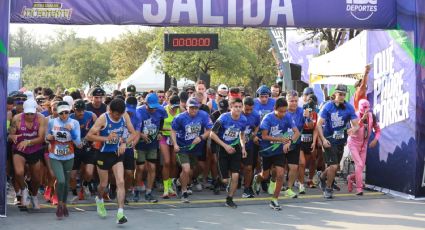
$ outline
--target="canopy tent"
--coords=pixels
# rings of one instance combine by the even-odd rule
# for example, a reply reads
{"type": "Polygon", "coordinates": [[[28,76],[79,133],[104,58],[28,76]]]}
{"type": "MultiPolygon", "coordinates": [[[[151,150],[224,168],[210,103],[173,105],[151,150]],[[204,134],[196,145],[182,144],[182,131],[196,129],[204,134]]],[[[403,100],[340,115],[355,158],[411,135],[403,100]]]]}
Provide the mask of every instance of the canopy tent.
{"type": "Polygon", "coordinates": [[[156,67],[159,62],[159,60],[153,58],[153,55],[149,55],[145,62],[132,74],[128,78],[124,80],[119,84],[119,88],[125,88],[130,85],[135,85],[138,92],[153,90],[164,90],[165,82],[165,74],[157,70],[156,67]]]}
{"type": "Polygon", "coordinates": [[[310,80],[310,84],[340,84],[353,85],[357,80],[362,77],[367,60],[367,32],[363,31],[357,36],[339,47],[333,51],[321,56],[312,59],[309,66],[310,80]]]}

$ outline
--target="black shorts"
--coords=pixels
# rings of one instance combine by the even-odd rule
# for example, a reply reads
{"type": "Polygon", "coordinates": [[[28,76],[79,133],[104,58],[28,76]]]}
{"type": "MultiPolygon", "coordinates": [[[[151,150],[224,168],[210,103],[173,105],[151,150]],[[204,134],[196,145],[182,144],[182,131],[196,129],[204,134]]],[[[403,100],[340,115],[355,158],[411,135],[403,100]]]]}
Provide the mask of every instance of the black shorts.
{"type": "Polygon", "coordinates": [[[203,151],[201,151],[200,155],[197,156],[198,163],[200,161],[206,161],[207,159],[207,153],[206,155],[207,151],[207,144],[205,144],[203,148],[203,151]]]}
{"type": "Polygon", "coordinates": [[[124,161],[125,155],[123,154],[118,156],[115,152],[98,152],[96,155],[96,164],[100,169],[105,170],[110,170],[116,164],[124,161]]]}
{"type": "Polygon", "coordinates": [[[252,148],[246,149],[247,153],[247,157],[246,158],[242,158],[242,162],[244,166],[252,166],[254,168],[256,165],[257,160],[258,156],[258,148],[255,148],[254,146],[250,147],[252,148]]]}
{"type": "Polygon", "coordinates": [[[299,164],[300,152],[300,145],[298,144],[294,146],[294,145],[291,146],[292,150],[291,149],[288,153],[284,154],[285,158],[286,158],[286,162],[289,164],[297,165],[299,164]]]}
{"type": "Polygon", "coordinates": [[[225,149],[221,147],[219,148],[218,157],[218,167],[221,179],[227,179],[231,176],[229,176],[229,171],[232,173],[239,173],[240,171],[242,156],[241,150],[240,146],[235,148],[236,152],[232,154],[228,154],[225,149]]]}
{"type": "Polygon", "coordinates": [[[30,154],[23,153],[19,151],[15,150],[14,149],[13,154],[16,154],[21,156],[24,157],[27,164],[32,165],[38,163],[39,161],[41,162],[44,156],[44,150],[43,148],[38,151],[30,154]]]}
{"type": "Polygon", "coordinates": [[[311,146],[313,142],[301,142],[300,147],[300,148],[304,153],[306,155],[310,155],[312,152],[311,146]]]}
{"type": "Polygon", "coordinates": [[[96,160],[96,154],[95,150],[92,149],[89,151],[83,147],[82,149],[76,148],[75,151],[74,162],[72,171],[73,170],[79,170],[81,166],[81,164],[89,164],[94,165],[96,160]]]}
{"type": "Polygon", "coordinates": [[[330,148],[325,148],[324,155],[324,160],[327,165],[339,165],[343,155],[344,149],[345,144],[337,144],[339,145],[333,144],[332,143],[330,148]]]}
{"type": "Polygon", "coordinates": [[[264,155],[261,159],[262,166],[262,170],[265,171],[271,169],[273,165],[274,166],[284,167],[285,163],[285,155],[281,154],[279,154],[277,155],[265,157],[264,155]]]}
{"type": "Polygon", "coordinates": [[[124,155],[124,159],[123,163],[125,171],[126,170],[135,170],[135,164],[134,149],[130,148],[131,149],[126,149],[126,151],[124,155]]]}

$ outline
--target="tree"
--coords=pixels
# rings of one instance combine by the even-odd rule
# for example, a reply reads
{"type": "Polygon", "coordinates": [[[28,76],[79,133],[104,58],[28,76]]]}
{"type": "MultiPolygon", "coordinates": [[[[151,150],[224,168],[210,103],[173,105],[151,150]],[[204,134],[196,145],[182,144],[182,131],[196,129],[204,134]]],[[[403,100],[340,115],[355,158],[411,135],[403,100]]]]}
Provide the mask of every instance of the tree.
{"type": "Polygon", "coordinates": [[[66,86],[64,81],[65,77],[60,68],[55,66],[42,66],[38,65],[36,66],[26,65],[23,70],[23,82],[25,87],[29,89],[33,89],[39,86],[45,87],[49,87],[55,90],[59,86],[63,88],[66,86]]]}
{"type": "Polygon", "coordinates": [[[140,31],[136,33],[129,32],[120,36],[119,39],[111,41],[108,46],[112,48],[110,64],[110,74],[114,75],[114,81],[120,81],[125,79],[129,76],[146,60],[148,56],[152,49],[147,45],[155,39],[155,35],[150,31],[140,31]]]}
{"type": "Polygon", "coordinates": [[[40,61],[47,57],[45,50],[45,46],[41,42],[37,41],[35,37],[31,34],[21,27],[16,33],[11,35],[10,40],[9,49],[10,47],[10,54],[9,52],[10,57],[22,57],[22,63],[23,67],[30,65],[37,65],[40,61]]]}

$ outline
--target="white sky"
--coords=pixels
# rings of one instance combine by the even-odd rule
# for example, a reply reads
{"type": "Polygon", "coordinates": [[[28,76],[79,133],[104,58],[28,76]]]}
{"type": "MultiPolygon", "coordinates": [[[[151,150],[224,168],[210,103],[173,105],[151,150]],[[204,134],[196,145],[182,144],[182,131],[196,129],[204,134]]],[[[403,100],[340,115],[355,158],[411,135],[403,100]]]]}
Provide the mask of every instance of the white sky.
{"type": "Polygon", "coordinates": [[[55,35],[56,31],[63,30],[72,30],[77,33],[77,37],[84,38],[90,37],[94,37],[100,42],[114,38],[116,38],[121,34],[130,31],[135,32],[139,30],[145,30],[149,28],[145,26],[131,25],[124,25],[120,26],[116,25],[83,25],[79,26],[71,25],[61,25],[39,24],[15,24],[11,23],[10,26],[10,33],[14,34],[21,27],[28,31],[29,33],[34,35],[41,40],[45,38],[52,37],[55,35]]]}

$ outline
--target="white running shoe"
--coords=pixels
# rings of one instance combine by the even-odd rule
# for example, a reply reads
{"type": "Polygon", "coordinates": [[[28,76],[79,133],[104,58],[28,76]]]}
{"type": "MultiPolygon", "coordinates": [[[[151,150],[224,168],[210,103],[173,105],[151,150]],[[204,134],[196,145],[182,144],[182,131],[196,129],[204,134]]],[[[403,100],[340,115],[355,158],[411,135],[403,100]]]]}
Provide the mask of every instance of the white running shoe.
{"type": "Polygon", "coordinates": [[[40,206],[39,201],[37,196],[31,196],[32,200],[33,209],[39,210],[40,208],[40,206]]]}
{"type": "Polygon", "coordinates": [[[24,206],[28,206],[29,204],[29,193],[27,188],[26,187],[23,191],[22,189],[22,199],[21,204],[24,206]]]}

